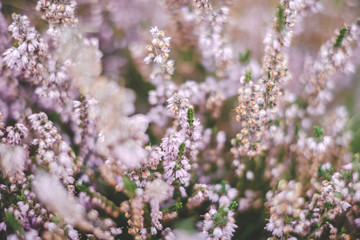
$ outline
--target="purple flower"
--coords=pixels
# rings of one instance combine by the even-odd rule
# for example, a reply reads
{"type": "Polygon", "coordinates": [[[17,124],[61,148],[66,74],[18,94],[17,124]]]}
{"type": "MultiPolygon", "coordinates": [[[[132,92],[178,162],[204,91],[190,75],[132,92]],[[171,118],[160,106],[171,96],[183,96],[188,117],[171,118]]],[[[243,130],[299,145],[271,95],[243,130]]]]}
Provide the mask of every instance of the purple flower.
{"type": "Polygon", "coordinates": [[[7,230],[7,226],[5,222],[1,222],[0,225],[0,231],[6,231],[7,230]]]}

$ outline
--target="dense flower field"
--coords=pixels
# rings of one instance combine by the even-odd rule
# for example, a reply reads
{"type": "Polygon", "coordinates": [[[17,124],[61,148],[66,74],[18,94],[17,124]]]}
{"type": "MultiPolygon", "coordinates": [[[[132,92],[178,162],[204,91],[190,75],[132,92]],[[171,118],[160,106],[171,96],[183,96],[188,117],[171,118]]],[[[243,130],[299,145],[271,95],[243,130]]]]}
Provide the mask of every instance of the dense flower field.
{"type": "Polygon", "coordinates": [[[360,2],[356,0],[144,0],[1,0],[0,8],[0,239],[122,239],[204,240],[251,239],[360,239],[360,92],[358,68],[360,61],[360,2]]]}

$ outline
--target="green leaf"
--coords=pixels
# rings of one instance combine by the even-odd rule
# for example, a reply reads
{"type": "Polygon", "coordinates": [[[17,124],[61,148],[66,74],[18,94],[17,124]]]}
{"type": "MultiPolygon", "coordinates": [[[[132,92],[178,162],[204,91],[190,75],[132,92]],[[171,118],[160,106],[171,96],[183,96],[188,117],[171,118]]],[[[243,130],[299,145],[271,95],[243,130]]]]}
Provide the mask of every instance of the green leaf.
{"type": "Polygon", "coordinates": [[[50,220],[56,224],[56,225],[60,226],[61,224],[60,225],[61,222],[59,218],[55,216],[50,219],[50,220]]]}
{"type": "Polygon", "coordinates": [[[244,54],[240,55],[239,59],[240,61],[240,62],[244,63],[248,63],[250,60],[251,55],[251,51],[248,49],[244,54]]]}
{"type": "Polygon", "coordinates": [[[221,185],[221,189],[220,189],[219,193],[226,194],[227,192],[226,188],[227,182],[226,180],[222,180],[220,184],[221,185]]]}
{"type": "Polygon", "coordinates": [[[281,119],[279,119],[275,120],[275,124],[274,122],[275,126],[279,127],[281,122],[281,119]]]}
{"type": "Polygon", "coordinates": [[[333,46],[335,48],[340,47],[347,31],[347,30],[345,27],[341,29],[337,38],[333,46]]]}
{"type": "Polygon", "coordinates": [[[321,163],[318,167],[318,176],[321,180],[321,178],[323,179],[327,179],[325,180],[331,181],[332,176],[335,171],[335,170],[331,165],[331,167],[327,169],[323,169],[321,163]]]}
{"type": "Polygon", "coordinates": [[[174,212],[179,210],[183,207],[182,202],[177,202],[179,203],[175,203],[170,206],[162,211],[165,213],[169,213],[174,212]]]}
{"type": "Polygon", "coordinates": [[[327,216],[325,216],[323,222],[323,223],[330,222],[331,222],[331,219],[327,216]]]}
{"type": "Polygon", "coordinates": [[[334,204],[330,202],[325,202],[324,204],[324,208],[328,210],[334,208],[334,204]]]}
{"type": "Polygon", "coordinates": [[[81,192],[87,193],[86,194],[91,196],[92,194],[92,193],[88,187],[86,185],[82,184],[75,183],[75,187],[81,192]]]}
{"type": "Polygon", "coordinates": [[[128,176],[124,175],[126,176],[123,176],[124,186],[125,190],[130,198],[135,197],[135,191],[137,188],[137,186],[135,182],[131,180],[128,176]]]}
{"type": "Polygon", "coordinates": [[[229,206],[229,210],[233,211],[234,210],[238,207],[238,203],[234,201],[232,201],[229,206]]]}
{"type": "Polygon", "coordinates": [[[195,232],[197,229],[195,227],[196,224],[195,224],[194,220],[193,220],[189,218],[185,219],[179,219],[175,224],[175,229],[180,229],[184,230],[188,232],[195,232]]]}
{"type": "Polygon", "coordinates": [[[315,125],[313,128],[314,132],[314,136],[317,138],[322,138],[320,137],[324,136],[325,132],[324,129],[319,126],[315,125]]]}
{"type": "Polygon", "coordinates": [[[295,135],[297,136],[301,128],[301,125],[299,124],[298,123],[295,127],[295,135]]]}
{"type": "Polygon", "coordinates": [[[346,234],[347,232],[346,228],[343,226],[340,231],[340,235],[339,233],[340,237],[342,234],[346,234]]]}
{"type": "Polygon", "coordinates": [[[252,79],[252,75],[251,70],[246,70],[245,75],[245,82],[247,83],[252,79]]]}
{"type": "Polygon", "coordinates": [[[215,135],[217,133],[217,129],[216,126],[212,128],[211,129],[212,133],[211,131],[212,135],[215,135]]]}
{"type": "Polygon", "coordinates": [[[218,211],[213,217],[213,222],[214,220],[215,225],[219,225],[223,227],[227,224],[227,217],[228,211],[223,207],[221,207],[218,211]]]}
{"type": "Polygon", "coordinates": [[[178,156],[180,157],[184,155],[185,149],[185,143],[181,143],[180,147],[179,145],[179,149],[178,156]]]}
{"type": "Polygon", "coordinates": [[[349,172],[342,169],[341,171],[340,169],[340,173],[344,176],[344,179],[348,182],[350,182],[352,178],[352,174],[349,172]]]}
{"type": "Polygon", "coordinates": [[[193,125],[194,119],[194,110],[190,107],[187,112],[187,121],[190,127],[194,126],[193,125]]]}
{"type": "Polygon", "coordinates": [[[277,23],[275,27],[278,32],[284,31],[283,30],[285,27],[285,22],[284,7],[283,9],[282,5],[278,5],[277,18],[277,23]]]}
{"type": "Polygon", "coordinates": [[[20,222],[15,216],[13,212],[7,211],[5,214],[5,218],[4,220],[7,225],[11,226],[12,229],[18,234],[23,232],[22,224],[20,222]]]}

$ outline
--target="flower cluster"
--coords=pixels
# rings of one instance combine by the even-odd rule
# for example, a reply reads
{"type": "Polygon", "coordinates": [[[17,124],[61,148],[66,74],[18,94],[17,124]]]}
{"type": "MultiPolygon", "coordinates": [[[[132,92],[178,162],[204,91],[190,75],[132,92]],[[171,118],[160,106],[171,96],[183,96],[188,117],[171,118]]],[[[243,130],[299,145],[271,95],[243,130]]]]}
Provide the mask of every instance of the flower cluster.
{"type": "Polygon", "coordinates": [[[5,51],[4,56],[4,61],[11,70],[12,68],[19,69],[23,69],[25,77],[33,77],[35,82],[41,81],[41,72],[44,71],[45,66],[42,60],[45,56],[46,52],[46,46],[42,39],[33,26],[30,26],[30,22],[27,16],[15,14],[12,15],[13,21],[9,27],[9,31],[11,31],[14,39],[18,41],[18,47],[12,47],[5,51]]]}
{"type": "Polygon", "coordinates": [[[231,239],[235,230],[237,227],[235,223],[234,214],[233,209],[237,206],[235,202],[232,202],[228,208],[224,206],[217,209],[211,206],[209,212],[205,214],[204,219],[203,227],[203,231],[206,236],[211,239],[217,240],[222,239],[231,239]]]}
{"type": "Polygon", "coordinates": [[[174,61],[170,60],[169,61],[170,43],[170,37],[165,37],[165,33],[164,30],[159,30],[156,26],[151,28],[150,32],[153,38],[151,42],[153,44],[151,45],[147,45],[146,48],[148,55],[144,60],[145,63],[148,64],[152,61],[160,65],[162,71],[166,72],[168,74],[172,75],[174,71],[173,64],[174,66],[174,61]]]}
{"type": "MultiPolygon", "coordinates": [[[[318,181],[314,182],[312,187],[306,194],[311,200],[305,201],[302,192],[302,183],[288,182],[281,180],[278,185],[278,191],[267,193],[267,202],[270,206],[270,220],[265,228],[277,237],[292,237],[299,236],[309,238],[320,238],[326,234],[329,234],[329,238],[345,237],[350,239],[350,234],[343,231],[337,220],[341,216],[354,214],[350,203],[354,203],[358,201],[356,194],[356,190],[352,188],[352,184],[346,183],[352,180],[352,174],[358,172],[348,171],[334,172],[334,168],[329,164],[324,164],[319,166],[318,175],[318,181]]],[[[356,222],[349,222],[350,225],[356,225],[356,222]]],[[[352,162],[358,164],[357,158],[352,162]]]]}
{"type": "Polygon", "coordinates": [[[332,76],[336,73],[348,73],[354,71],[354,68],[350,60],[353,54],[352,48],[351,46],[353,42],[356,42],[359,37],[359,27],[360,21],[358,18],[354,23],[348,26],[346,25],[339,31],[338,35],[325,43],[320,49],[318,57],[315,61],[307,70],[303,77],[309,79],[305,84],[305,89],[303,98],[307,100],[308,104],[307,111],[312,115],[324,114],[326,103],[331,101],[333,97],[332,90],[336,84],[332,76]]]}
{"type": "Polygon", "coordinates": [[[77,4],[75,0],[70,1],[64,0],[66,1],[56,1],[42,0],[37,2],[36,9],[37,11],[41,12],[41,17],[42,19],[47,21],[51,24],[76,24],[78,20],[77,19],[75,15],[75,9],[77,4]]]}
{"type": "Polygon", "coordinates": [[[214,9],[210,4],[209,1],[198,1],[195,0],[194,3],[197,9],[199,10],[195,11],[195,16],[200,20],[199,29],[199,40],[198,45],[202,53],[203,59],[203,63],[206,67],[210,69],[214,68],[214,65],[217,66],[225,65],[232,60],[232,49],[228,45],[224,37],[223,33],[225,26],[229,13],[229,9],[227,6],[223,6],[218,9],[214,9]]]}
{"type": "Polygon", "coordinates": [[[32,128],[37,137],[32,140],[32,145],[37,146],[37,153],[35,157],[38,163],[41,164],[45,163],[48,165],[50,173],[58,177],[62,180],[64,184],[68,185],[70,191],[74,191],[73,186],[70,185],[74,183],[73,173],[74,174],[76,167],[74,163],[74,155],[71,149],[67,143],[63,141],[61,137],[58,133],[56,128],[51,121],[49,121],[47,116],[44,112],[37,114],[33,114],[29,116],[29,120],[32,128]]]}

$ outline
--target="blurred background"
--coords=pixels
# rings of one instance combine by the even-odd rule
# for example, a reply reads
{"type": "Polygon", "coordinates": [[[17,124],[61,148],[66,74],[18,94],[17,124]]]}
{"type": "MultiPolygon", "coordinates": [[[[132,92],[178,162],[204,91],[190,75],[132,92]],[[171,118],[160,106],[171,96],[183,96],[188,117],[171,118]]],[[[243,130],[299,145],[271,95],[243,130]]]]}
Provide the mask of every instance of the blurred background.
{"type": "MultiPolygon", "coordinates": [[[[145,46],[152,40],[149,32],[150,26],[156,26],[166,31],[166,35],[171,37],[172,50],[169,58],[175,59],[175,66],[174,81],[179,84],[189,80],[201,82],[212,76],[221,78],[222,72],[210,71],[204,67],[201,61],[202,57],[198,50],[196,32],[191,23],[192,19],[185,19],[179,8],[186,0],[77,0],[78,28],[84,36],[98,38],[103,55],[102,60],[102,75],[117,81],[122,85],[135,91],[136,95],[136,113],[145,113],[149,111],[148,92],[155,87],[149,82],[151,68],[142,62],[146,55],[145,46]]],[[[306,18],[304,22],[296,30],[296,34],[290,53],[289,69],[293,76],[292,82],[288,83],[290,89],[296,91],[306,58],[314,58],[318,53],[321,45],[335,34],[335,30],[341,28],[344,23],[350,23],[360,16],[360,0],[321,0],[323,8],[321,12],[306,18]]],[[[240,56],[244,54],[247,50],[251,50],[251,60],[261,64],[264,51],[263,41],[267,31],[273,24],[273,19],[279,1],[269,0],[216,0],[211,2],[215,5],[227,5],[230,9],[230,16],[223,32],[234,53],[234,61],[240,61],[240,56]]],[[[351,150],[354,154],[360,151],[360,69],[358,66],[351,80],[339,80],[333,104],[342,104],[346,106],[350,114],[350,121],[347,127],[353,131],[353,139],[351,143],[351,150]]],[[[47,30],[47,23],[41,20],[35,8],[37,0],[1,0],[2,6],[1,10],[9,24],[11,20],[11,13],[22,13],[28,16],[31,22],[40,33],[47,30]]],[[[267,213],[262,210],[244,212],[238,220],[237,238],[242,239],[258,239],[264,235],[264,217],[267,213]]],[[[223,130],[229,138],[234,137],[238,129],[233,118],[236,114],[232,111],[237,103],[236,97],[226,100],[221,112],[221,116],[216,123],[207,123],[205,127],[217,126],[218,130],[223,130]]],[[[180,213],[183,218],[176,227],[188,231],[194,231],[194,220],[188,218],[180,213]]],[[[155,137],[163,134],[155,131],[154,136],[151,140],[154,145],[160,140],[155,137]]],[[[185,233],[180,233],[181,239],[192,239],[185,233]]],[[[225,156],[231,161],[231,153],[225,156]]],[[[263,191],[262,186],[255,186],[263,191]]],[[[195,236],[191,235],[193,239],[200,239],[195,236]]]]}

